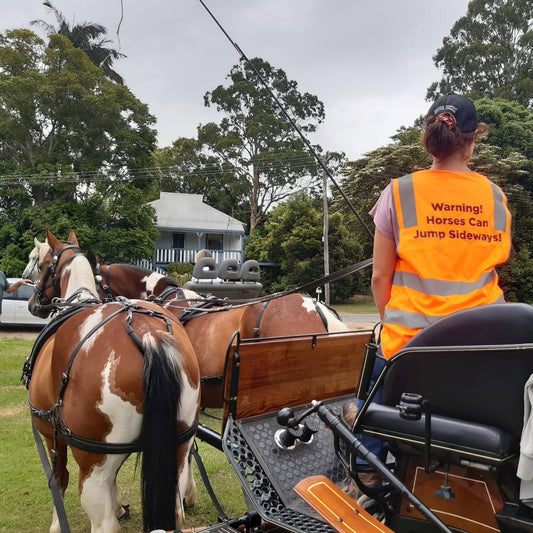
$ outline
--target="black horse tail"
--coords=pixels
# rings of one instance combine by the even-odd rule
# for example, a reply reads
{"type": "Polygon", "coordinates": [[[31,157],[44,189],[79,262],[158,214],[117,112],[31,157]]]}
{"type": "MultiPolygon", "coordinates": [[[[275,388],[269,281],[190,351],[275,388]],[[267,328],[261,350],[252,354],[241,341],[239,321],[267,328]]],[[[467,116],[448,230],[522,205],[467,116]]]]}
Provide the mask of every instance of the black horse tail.
{"type": "Polygon", "coordinates": [[[176,494],[178,479],[177,446],[178,429],[177,424],[182,386],[182,382],[179,362],[181,357],[171,338],[164,334],[157,334],[158,338],[147,336],[149,340],[144,342],[144,360],[143,377],[144,411],[142,432],[143,446],[143,455],[141,473],[141,492],[143,511],[143,521],[144,531],[150,531],[154,529],[174,530],[176,526],[176,494]]]}

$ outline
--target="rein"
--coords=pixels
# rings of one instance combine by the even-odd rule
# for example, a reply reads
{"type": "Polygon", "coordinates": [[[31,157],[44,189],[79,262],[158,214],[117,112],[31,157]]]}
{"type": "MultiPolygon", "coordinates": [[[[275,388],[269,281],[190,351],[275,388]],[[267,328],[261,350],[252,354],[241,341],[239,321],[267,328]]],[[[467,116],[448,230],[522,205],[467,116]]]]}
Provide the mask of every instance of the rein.
{"type": "MultiPolygon", "coordinates": [[[[192,307],[184,307],[182,314],[178,317],[180,321],[185,324],[192,319],[207,313],[221,312],[237,308],[244,307],[260,303],[265,303],[264,308],[272,300],[292,294],[306,292],[317,287],[340,279],[368,267],[372,265],[373,259],[371,258],[359,262],[326,276],[290,290],[261,297],[244,300],[232,300],[212,298],[187,299],[187,301],[198,303],[192,307]],[[210,304],[218,307],[204,307],[210,304]]],[[[161,304],[164,302],[163,293],[153,301],[161,304]]],[[[165,299],[173,292],[166,289],[165,299]]],[[[169,307],[173,307],[170,303],[169,307]]]]}
{"type": "Polygon", "coordinates": [[[60,526],[61,533],[70,533],[70,529],[64,505],[64,502],[57,481],[53,475],[53,471],[48,460],[47,454],[41,437],[35,425],[32,422],[32,428],[33,434],[37,447],[39,455],[48,484],[51,491],[54,504],[60,526]]]}

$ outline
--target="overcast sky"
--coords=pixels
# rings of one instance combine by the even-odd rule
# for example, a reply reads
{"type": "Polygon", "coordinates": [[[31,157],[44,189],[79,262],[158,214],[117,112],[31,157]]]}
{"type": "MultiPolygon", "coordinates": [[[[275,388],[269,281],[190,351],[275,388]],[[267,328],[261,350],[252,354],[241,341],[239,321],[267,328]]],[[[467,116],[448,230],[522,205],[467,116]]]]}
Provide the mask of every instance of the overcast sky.
{"type": "MultiPolygon", "coordinates": [[[[296,81],[300,91],[316,95],[325,105],[326,118],[318,133],[308,139],[330,151],[344,151],[351,160],[386,144],[400,126],[408,126],[429,108],[424,96],[429,85],[441,78],[431,59],[457,19],[466,14],[469,0],[203,0],[247,58],[261,57],[296,81]]],[[[136,97],[148,105],[157,122],[159,146],[169,146],[177,137],[195,137],[197,124],[220,120],[214,109],[204,107],[203,94],[226,82],[226,76],[239,59],[237,51],[198,0],[64,0],[55,0],[54,4],[70,22],[96,22],[104,25],[114,46],[127,56],[113,65],[136,97]]],[[[0,31],[20,27],[30,27],[30,20],[41,19],[55,25],[55,19],[40,0],[2,0],[0,31]]]]}

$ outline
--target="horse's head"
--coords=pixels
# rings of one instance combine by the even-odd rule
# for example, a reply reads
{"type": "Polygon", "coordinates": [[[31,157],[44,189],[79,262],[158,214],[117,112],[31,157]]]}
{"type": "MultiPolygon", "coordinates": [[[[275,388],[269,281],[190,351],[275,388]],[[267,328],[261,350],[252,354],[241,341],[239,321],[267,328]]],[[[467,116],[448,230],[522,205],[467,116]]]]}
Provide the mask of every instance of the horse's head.
{"type": "Polygon", "coordinates": [[[35,282],[39,279],[40,274],[39,265],[39,256],[41,247],[44,245],[48,246],[46,239],[44,243],[42,243],[36,238],[34,238],[34,242],[35,246],[29,255],[29,260],[23,272],[21,277],[25,279],[30,279],[35,282]]]}
{"type": "Polygon", "coordinates": [[[47,242],[39,245],[38,266],[39,276],[35,294],[29,299],[28,306],[31,313],[44,318],[48,316],[53,309],[52,302],[54,298],[72,299],[84,289],[93,295],[97,294],[91,267],[85,256],[81,253],[75,233],[71,230],[68,241],[60,241],[47,229],[47,242]],[[76,263],[75,274],[71,276],[75,262],[76,263]]]}

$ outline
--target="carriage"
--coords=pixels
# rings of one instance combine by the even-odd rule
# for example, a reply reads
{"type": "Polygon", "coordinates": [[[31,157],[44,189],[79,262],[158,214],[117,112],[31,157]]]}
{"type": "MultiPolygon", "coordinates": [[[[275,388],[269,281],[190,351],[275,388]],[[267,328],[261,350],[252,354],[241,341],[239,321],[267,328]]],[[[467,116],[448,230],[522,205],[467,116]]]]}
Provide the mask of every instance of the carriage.
{"type": "Polygon", "coordinates": [[[221,435],[199,425],[196,429],[196,437],[223,451],[237,474],[250,510],[247,516],[225,521],[207,528],[214,531],[255,531],[330,532],[334,531],[369,532],[533,532],[533,512],[528,505],[531,492],[531,442],[522,438],[522,430],[527,434],[533,386],[533,308],[525,304],[496,304],[456,313],[428,327],[386,363],[373,388],[367,390],[376,350],[375,331],[322,331],[258,337],[233,332],[224,349],[224,371],[215,377],[224,414],[221,435]],[[362,445],[360,434],[375,436],[384,441],[389,455],[383,462],[362,445]],[[380,487],[365,485],[357,457],[362,458],[386,480],[380,487]],[[341,416],[343,405],[358,401],[362,405],[349,428],[341,416]],[[355,501],[341,489],[347,479],[353,479],[365,498],[355,501]],[[382,387],[383,401],[379,405],[372,401],[378,387],[382,387]]]}

